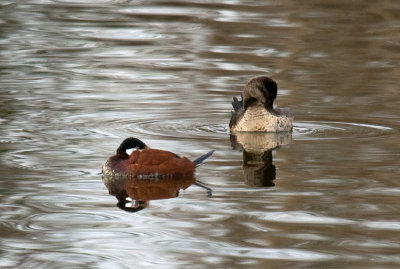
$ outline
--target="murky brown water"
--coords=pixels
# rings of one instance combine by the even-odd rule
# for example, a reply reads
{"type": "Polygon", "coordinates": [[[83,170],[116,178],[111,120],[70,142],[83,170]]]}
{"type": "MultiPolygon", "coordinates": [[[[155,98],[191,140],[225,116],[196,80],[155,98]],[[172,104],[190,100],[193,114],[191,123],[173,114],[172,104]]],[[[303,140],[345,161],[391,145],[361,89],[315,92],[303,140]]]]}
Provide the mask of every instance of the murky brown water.
{"type": "MultiPolygon", "coordinates": [[[[155,1],[96,1],[29,0],[25,1],[2,1],[0,5],[0,207],[0,268],[204,268],[398,268],[400,264],[400,136],[400,90],[400,7],[397,1],[155,1]],[[153,200],[144,203],[142,211],[133,212],[121,211],[99,174],[102,163],[114,152],[121,141],[127,136],[137,136],[153,147],[169,150],[193,159],[212,149],[216,150],[212,158],[197,170],[196,179],[213,189],[209,198],[206,190],[187,182],[176,183],[176,188],[185,188],[177,198],[153,200]],[[267,74],[277,81],[279,87],[278,106],[291,107],[295,114],[295,128],[292,136],[231,137],[228,128],[231,100],[251,76],[267,74]]],[[[176,191],[169,182],[163,182],[168,195],[176,191]]]]}

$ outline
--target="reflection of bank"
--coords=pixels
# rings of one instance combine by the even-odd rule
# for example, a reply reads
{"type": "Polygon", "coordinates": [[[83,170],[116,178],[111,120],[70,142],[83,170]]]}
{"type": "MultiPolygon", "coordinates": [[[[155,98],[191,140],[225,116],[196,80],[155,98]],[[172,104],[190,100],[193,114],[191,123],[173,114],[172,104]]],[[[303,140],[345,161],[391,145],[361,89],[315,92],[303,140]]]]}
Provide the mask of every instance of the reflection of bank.
{"type": "Polygon", "coordinates": [[[245,132],[238,132],[231,135],[231,143],[234,149],[243,150],[243,166],[244,178],[246,185],[257,187],[268,187],[275,186],[274,181],[276,178],[276,169],[273,163],[272,151],[280,146],[290,144],[292,139],[292,132],[276,133],[267,133],[245,132]]]}
{"type": "Polygon", "coordinates": [[[125,211],[134,212],[141,210],[147,207],[150,200],[156,200],[173,198],[178,196],[180,190],[184,190],[193,184],[207,189],[208,196],[211,196],[211,189],[204,186],[193,177],[187,177],[153,178],[122,177],[109,176],[103,176],[102,179],[110,194],[116,197],[118,201],[117,206],[125,211]],[[126,204],[131,202],[126,199],[128,198],[132,199],[132,203],[131,207],[126,204]]]}

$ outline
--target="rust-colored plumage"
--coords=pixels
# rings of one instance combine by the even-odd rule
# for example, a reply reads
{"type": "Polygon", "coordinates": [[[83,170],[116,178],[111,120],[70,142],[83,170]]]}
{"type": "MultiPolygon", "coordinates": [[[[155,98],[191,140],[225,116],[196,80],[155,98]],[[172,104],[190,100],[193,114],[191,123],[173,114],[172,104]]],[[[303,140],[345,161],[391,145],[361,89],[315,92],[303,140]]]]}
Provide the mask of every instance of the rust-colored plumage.
{"type": "MultiPolygon", "coordinates": [[[[117,154],[110,157],[103,166],[102,172],[106,175],[119,176],[126,176],[146,178],[159,178],[174,177],[193,176],[196,166],[200,164],[204,159],[201,159],[197,164],[195,159],[194,163],[185,157],[180,157],[172,152],[150,148],[137,138],[128,138],[122,142],[122,143],[118,149],[117,154]],[[128,156],[127,150],[130,149],[133,150],[128,156]]],[[[213,152],[209,152],[207,156],[208,158],[213,152]]]]}

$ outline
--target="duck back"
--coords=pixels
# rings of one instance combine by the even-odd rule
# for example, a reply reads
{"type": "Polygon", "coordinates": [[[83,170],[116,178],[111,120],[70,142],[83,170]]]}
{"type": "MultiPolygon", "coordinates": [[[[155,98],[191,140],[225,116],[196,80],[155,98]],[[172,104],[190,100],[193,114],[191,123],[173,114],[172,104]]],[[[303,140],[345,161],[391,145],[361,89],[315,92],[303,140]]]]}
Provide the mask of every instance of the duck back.
{"type": "Polygon", "coordinates": [[[103,173],[106,175],[139,177],[148,178],[155,178],[159,177],[161,178],[185,176],[192,176],[195,170],[195,166],[190,160],[185,157],[181,157],[171,152],[155,149],[145,148],[147,149],[133,151],[131,155],[127,158],[120,154],[117,154],[109,158],[103,166],[103,173]]]}

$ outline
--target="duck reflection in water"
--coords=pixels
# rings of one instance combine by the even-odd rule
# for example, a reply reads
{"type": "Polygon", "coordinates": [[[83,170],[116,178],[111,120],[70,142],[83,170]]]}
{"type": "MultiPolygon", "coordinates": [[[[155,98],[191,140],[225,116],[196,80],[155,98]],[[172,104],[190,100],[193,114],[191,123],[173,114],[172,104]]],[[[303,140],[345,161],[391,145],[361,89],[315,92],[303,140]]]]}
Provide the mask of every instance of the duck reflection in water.
{"type": "Polygon", "coordinates": [[[233,149],[243,150],[243,164],[244,180],[246,185],[254,187],[270,187],[275,186],[274,180],[276,179],[276,169],[273,163],[273,151],[283,145],[291,144],[292,135],[291,132],[272,133],[250,132],[239,132],[230,135],[231,143],[233,149]]]}
{"type": "Polygon", "coordinates": [[[129,212],[136,212],[148,207],[150,200],[157,200],[178,197],[180,190],[184,190],[194,184],[207,189],[207,193],[210,198],[212,190],[204,186],[193,177],[183,177],[161,178],[148,178],[126,177],[104,176],[102,179],[110,194],[116,197],[118,201],[117,206],[122,209],[129,212]],[[128,198],[132,199],[132,206],[126,206],[130,202],[128,198]]]}

